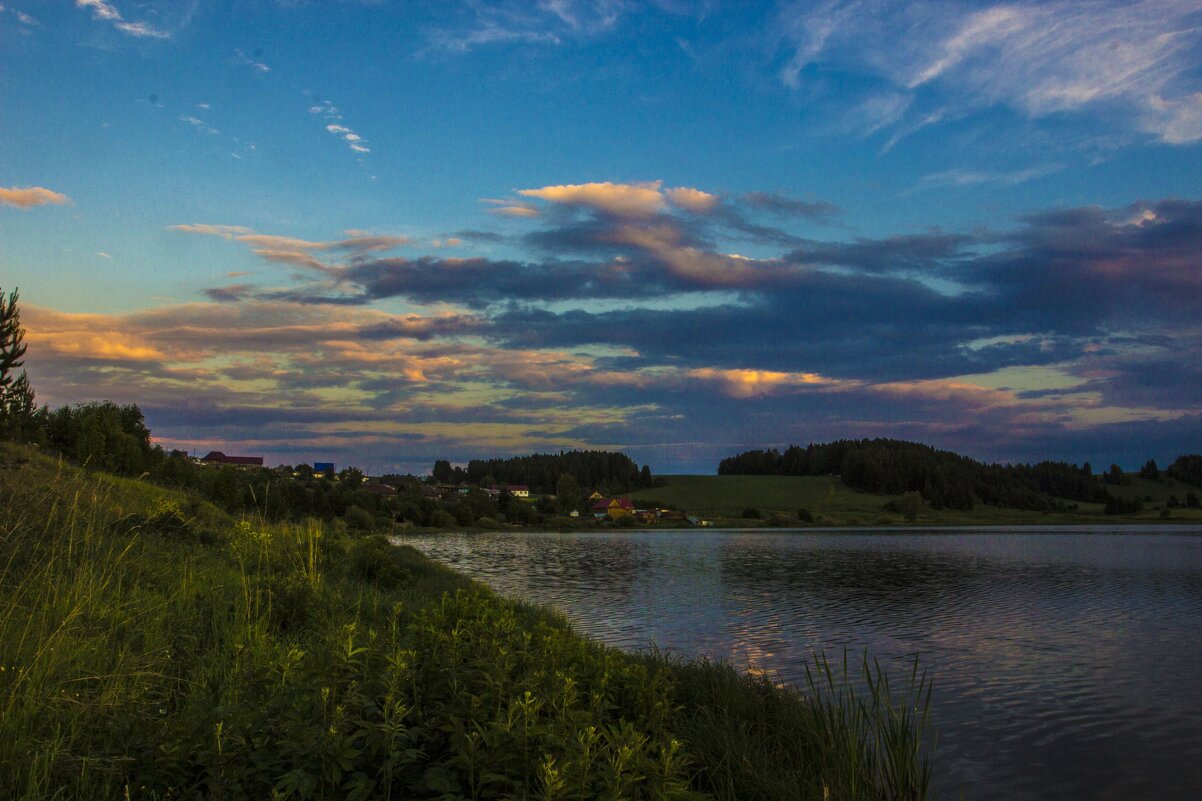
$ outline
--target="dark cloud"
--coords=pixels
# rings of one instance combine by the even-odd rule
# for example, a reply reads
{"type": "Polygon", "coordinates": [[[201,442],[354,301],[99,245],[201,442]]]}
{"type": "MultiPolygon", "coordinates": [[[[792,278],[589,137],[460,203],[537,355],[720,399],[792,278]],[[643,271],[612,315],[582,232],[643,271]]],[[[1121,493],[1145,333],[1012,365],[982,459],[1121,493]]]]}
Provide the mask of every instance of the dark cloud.
{"type": "Polygon", "coordinates": [[[741,202],[753,208],[780,216],[795,217],[818,221],[826,221],[843,213],[838,206],[826,201],[806,201],[793,198],[785,195],[768,192],[757,191],[743,194],[739,198],[741,202]]]}
{"type": "Polygon", "coordinates": [[[222,303],[234,303],[242,300],[255,288],[250,284],[235,284],[227,286],[205,289],[204,294],[213,300],[222,303]]]}
{"type": "Polygon", "coordinates": [[[966,248],[979,242],[978,238],[968,235],[937,232],[933,233],[897,236],[880,239],[859,239],[851,243],[809,241],[786,256],[787,260],[799,263],[846,267],[872,272],[918,272],[929,278],[972,277],[958,275],[953,268],[969,264],[974,254],[966,248]]]}
{"type": "Polygon", "coordinates": [[[484,231],[465,229],[447,235],[448,238],[455,238],[473,242],[496,244],[506,241],[506,237],[500,233],[489,231],[484,231]]]}

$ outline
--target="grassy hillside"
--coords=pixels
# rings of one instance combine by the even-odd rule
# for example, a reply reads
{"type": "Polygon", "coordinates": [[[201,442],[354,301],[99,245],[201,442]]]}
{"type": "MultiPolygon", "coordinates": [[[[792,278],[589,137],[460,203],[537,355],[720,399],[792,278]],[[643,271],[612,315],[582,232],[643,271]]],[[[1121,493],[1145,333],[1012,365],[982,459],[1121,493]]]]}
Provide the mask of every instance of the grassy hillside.
{"type": "MultiPolygon", "coordinates": [[[[1136,478],[1131,485],[1114,488],[1122,495],[1153,496],[1144,511],[1136,515],[1106,516],[1102,504],[1082,504],[1076,513],[1045,513],[978,505],[974,510],[936,510],[924,505],[914,523],[908,523],[902,514],[885,510],[885,503],[901,500],[899,495],[877,495],[854,490],[834,476],[776,476],[742,475],[718,476],[664,475],[665,486],[638,491],[629,497],[641,503],[657,502],[674,506],[720,523],[758,525],[757,521],[743,519],[743,511],[750,507],[761,511],[766,519],[775,512],[795,517],[801,507],[810,510],[817,523],[829,525],[993,525],[1018,524],[1160,522],[1160,511],[1172,491],[1184,502],[1186,486],[1175,482],[1173,486],[1136,478]]],[[[1202,509],[1173,509],[1170,521],[1185,522],[1202,522],[1202,509]]]]}
{"type": "Polygon", "coordinates": [[[902,697],[850,698],[821,670],[804,696],[719,665],[630,656],[582,639],[554,614],[499,599],[488,590],[380,537],[348,537],[345,527],[230,519],[208,505],[135,481],[90,474],[33,452],[0,443],[0,799],[369,798],[919,799],[925,796],[930,772],[919,752],[925,710],[921,685],[902,697]]]}

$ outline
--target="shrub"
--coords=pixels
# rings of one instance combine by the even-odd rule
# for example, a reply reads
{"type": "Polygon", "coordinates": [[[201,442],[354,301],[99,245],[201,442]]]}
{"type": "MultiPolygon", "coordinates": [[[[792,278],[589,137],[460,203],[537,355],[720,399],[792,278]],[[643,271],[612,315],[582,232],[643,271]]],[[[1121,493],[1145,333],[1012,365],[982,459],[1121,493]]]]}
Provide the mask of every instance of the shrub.
{"type": "Polygon", "coordinates": [[[398,586],[406,582],[411,578],[409,570],[403,565],[403,560],[396,547],[382,536],[374,535],[356,541],[351,547],[348,573],[353,579],[379,584],[385,586],[398,586]]]}
{"type": "Polygon", "coordinates": [[[758,508],[752,507],[746,507],[741,514],[744,519],[755,519],[757,520],[762,518],[762,513],[758,508]]]}
{"type": "Polygon", "coordinates": [[[487,529],[495,529],[500,528],[500,523],[493,518],[486,516],[482,516],[476,520],[476,527],[487,529]]]}
{"type": "Polygon", "coordinates": [[[435,510],[429,517],[428,525],[438,528],[455,528],[458,524],[456,518],[448,512],[441,510],[435,510]]]}
{"type": "Polygon", "coordinates": [[[369,531],[374,528],[375,522],[373,515],[367,510],[357,506],[353,505],[347,508],[343,517],[349,529],[363,531],[369,531]]]}

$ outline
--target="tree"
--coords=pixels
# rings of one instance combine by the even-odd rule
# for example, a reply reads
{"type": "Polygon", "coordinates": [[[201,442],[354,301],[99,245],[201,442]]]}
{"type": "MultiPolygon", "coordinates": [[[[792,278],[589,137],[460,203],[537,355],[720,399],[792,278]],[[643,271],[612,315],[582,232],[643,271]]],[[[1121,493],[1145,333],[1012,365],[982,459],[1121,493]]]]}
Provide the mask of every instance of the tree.
{"type": "Polygon", "coordinates": [[[1103,481],[1108,484],[1115,485],[1121,485],[1129,483],[1129,479],[1124,474],[1120,466],[1116,464],[1112,464],[1107,472],[1103,476],[1103,481]]]}
{"type": "Polygon", "coordinates": [[[432,472],[432,476],[435,481],[439,483],[450,483],[452,476],[452,468],[450,462],[444,459],[440,459],[435,461],[432,472]]]}
{"type": "Polygon", "coordinates": [[[565,472],[560,475],[556,487],[556,502],[559,512],[568,513],[580,507],[582,494],[579,484],[571,474],[565,472]]]}
{"type": "Polygon", "coordinates": [[[19,296],[18,290],[14,289],[6,299],[0,287],[0,436],[22,438],[30,434],[35,413],[34,394],[24,370],[17,376],[16,369],[22,366],[27,347],[23,342],[25,331],[21,326],[19,309],[17,303],[19,296]]]}
{"type": "Polygon", "coordinates": [[[898,503],[899,510],[904,516],[907,521],[912,523],[916,521],[922,506],[922,496],[917,492],[912,491],[904,494],[898,503]]]}
{"type": "Polygon", "coordinates": [[[1141,478],[1153,480],[1158,480],[1160,473],[1155,460],[1150,459],[1142,467],[1139,474],[1141,478]]]}

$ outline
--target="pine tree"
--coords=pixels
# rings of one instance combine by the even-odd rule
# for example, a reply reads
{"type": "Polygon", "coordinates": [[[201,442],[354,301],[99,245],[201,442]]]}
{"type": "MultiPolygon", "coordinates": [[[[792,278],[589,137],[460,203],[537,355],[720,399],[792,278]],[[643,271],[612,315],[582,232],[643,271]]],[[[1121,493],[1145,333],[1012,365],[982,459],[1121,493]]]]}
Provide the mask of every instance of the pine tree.
{"type": "Polygon", "coordinates": [[[23,365],[23,357],[28,347],[23,343],[25,331],[20,324],[20,315],[17,303],[19,297],[18,290],[14,289],[6,299],[0,287],[0,436],[14,438],[27,434],[35,414],[34,393],[25,372],[16,375],[16,370],[23,365]]]}

